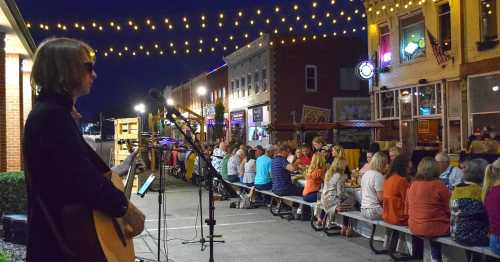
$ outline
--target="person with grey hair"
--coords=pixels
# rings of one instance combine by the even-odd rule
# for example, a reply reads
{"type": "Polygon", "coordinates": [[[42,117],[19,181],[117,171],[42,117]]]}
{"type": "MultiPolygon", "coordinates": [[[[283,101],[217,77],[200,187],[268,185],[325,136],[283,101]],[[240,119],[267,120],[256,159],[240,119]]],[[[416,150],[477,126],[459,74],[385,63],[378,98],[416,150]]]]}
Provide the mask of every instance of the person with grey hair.
{"type": "MultiPolygon", "coordinates": [[[[450,200],[451,218],[450,222],[451,226],[450,228],[451,238],[459,244],[467,246],[487,246],[489,242],[488,234],[489,224],[486,210],[482,202],[482,186],[485,170],[488,163],[485,159],[473,159],[465,163],[464,176],[464,182],[456,185],[452,193],[450,200]]],[[[475,258],[471,259],[475,254],[467,252],[468,261],[480,261],[475,258]]]]}
{"type": "Polygon", "coordinates": [[[440,173],[440,178],[447,187],[451,190],[457,185],[463,182],[463,172],[460,168],[451,166],[450,161],[449,155],[445,152],[439,152],[435,157],[435,162],[436,160],[440,173]]]}
{"type": "Polygon", "coordinates": [[[244,151],[241,149],[236,149],[236,152],[229,158],[228,167],[228,181],[233,182],[240,182],[239,175],[240,177],[241,165],[242,161],[244,157],[244,151]]]}

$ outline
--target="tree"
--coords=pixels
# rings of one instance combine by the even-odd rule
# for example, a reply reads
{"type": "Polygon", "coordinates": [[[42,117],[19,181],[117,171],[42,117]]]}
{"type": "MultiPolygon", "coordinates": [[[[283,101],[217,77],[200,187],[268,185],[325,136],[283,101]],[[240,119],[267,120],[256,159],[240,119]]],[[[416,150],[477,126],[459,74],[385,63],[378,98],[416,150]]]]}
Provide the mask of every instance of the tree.
{"type": "Polygon", "coordinates": [[[221,139],[221,141],[224,137],[224,113],[225,109],[221,99],[217,99],[215,107],[215,123],[213,137],[214,135],[213,140],[216,141],[217,139],[221,139]]]}

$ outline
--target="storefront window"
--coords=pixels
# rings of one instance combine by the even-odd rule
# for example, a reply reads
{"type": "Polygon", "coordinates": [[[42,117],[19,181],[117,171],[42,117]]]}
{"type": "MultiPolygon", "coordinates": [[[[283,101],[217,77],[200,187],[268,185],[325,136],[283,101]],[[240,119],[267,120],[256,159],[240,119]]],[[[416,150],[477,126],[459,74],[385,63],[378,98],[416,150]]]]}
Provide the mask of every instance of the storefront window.
{"type": "Polygon", "coordinates": [[[417,58],[425,56],[425,27],[423,14],[420,11],[419,13],[408,16],[400,19],[400,33],[401,37],[400,44],[400,58],[402,63],[409,62],[417,58]]]}
{"type": "Polygon", "coordinates": [[[399,91],[401,92],[400,96],[401,114],[401,118],[404,119],[411,119],[412,117],[412,101],[411,88],[407,88],[409,89],[403,89],[399,91]]]}
{"type": "Polygon", "coordinates": [[[247,121],[248,125],[248,143],[251,145],[268,145],[269,141],[268,124],[269,126],[269,110],[267,105],[262,106],[258,106],[248,109],[248,117],[247,121]]]}
{"type": "Polygon", "coordinates": [[[385,126],[382,128],[380,128],[376,130],[377,136],[377,141],[399,141],[400,137],[399,130],[399,120],[386,120],[380,122],[385,126]]]}
{"type": "Polygon", "coordinates": [[[497,134],[500,134],[500,74],[470,78],[468,87],[470,100],[470,109],[473,129],[483,129],[484,127],[488,127],[497,134]]]}
{"type": "Polygon", "coordinates": [[[385,92],[381,92],[380,94],[381,98],[381,112],[382,118],[388,118],[395,117],[395,98],[394,91],[389,91],[385,92]]]}
{"type": "Polygon", "coordinates": [[[442,132],[441,119],[417,119],[417,146],[421,146],[428,147],[438,148],[441,143],[442,139],[442,132]]]}
{"type": "Polygon", "coordinates": [[[382,25],[384,26],[380,26],[380,36],[379,45],[380,63],[380,67],[382,68],[386,68],[391,66],[392,58],[392,54],[390,40],[390,35],[389,26],[387,25],[382,25]]]}
{"type": "Polygon", "coordinates": [[[429,116],[436,115],[441,113],[441,84],[431,84],[433,85],[421,86],[417,88],[418,112],[418,116],[429,116]]]}

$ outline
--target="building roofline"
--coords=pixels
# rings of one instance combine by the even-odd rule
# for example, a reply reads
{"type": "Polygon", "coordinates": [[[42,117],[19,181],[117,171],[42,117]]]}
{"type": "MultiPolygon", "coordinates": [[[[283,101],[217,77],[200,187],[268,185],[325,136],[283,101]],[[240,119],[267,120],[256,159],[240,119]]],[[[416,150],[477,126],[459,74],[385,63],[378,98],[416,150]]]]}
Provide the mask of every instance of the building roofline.
{"type": "Polygon", "coordinates": [[[5,0],[5,5],[6,3],[9,13],[5,15],[10,16],[8,20],[12,20],[16,23],[13,26],[15,31],[19,30],[23,36],[19,36],[23,44],[26,48],[29,54],[32,56],[36,50],[36,46],[35,42],[28,29],[25,21],[21,14],[19,9],[17,5],[14,0],[5,0]]]}

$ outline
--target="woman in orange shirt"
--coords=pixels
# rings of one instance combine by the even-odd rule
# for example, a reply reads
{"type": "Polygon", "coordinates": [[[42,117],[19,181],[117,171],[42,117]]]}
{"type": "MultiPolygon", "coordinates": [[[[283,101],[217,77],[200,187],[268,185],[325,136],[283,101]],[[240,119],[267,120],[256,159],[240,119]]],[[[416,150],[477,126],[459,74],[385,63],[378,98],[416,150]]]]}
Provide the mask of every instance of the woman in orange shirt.
{"type": "Polygon", "coordinates": [[[390,169],[385,178],[383,196],[383,221],[389,224],[400,225],[408,225],[408,217],[406,205],[406,198],[408,189],[410,185],[407,178],[409,167],[409,159],[404,155],[398,155],[393,161],[390,166],[390,169]]]}
{"type": "Polygon", "coordinates": [[[325,172],[326,165],[326,161],[323,154],[314,154],[311,163],[306,172],[305,180],[305,184],[303,192],[303,197],[304,201],[311,202],[316,202],[318,199],[318,193],[321,187],[321,186],[325,172]]]}
{"type": "MultiPolygon", "coordinates": [[[[422,159],[417,168],[417,173],[415,179],[411,185],[407,195],[407,204],[409,217],[408,222],[410,230],[413,234],[423,237],[432,238],[449,235],[450,231],[450,213],[449,204],[451,193],[445,185],[439,178],[440,173],[436,161],[430,157],[426,157],[422,159]]],[[[441,261],[441,243],[430,241],[432,259],[436,261],[441,261]]]]}

